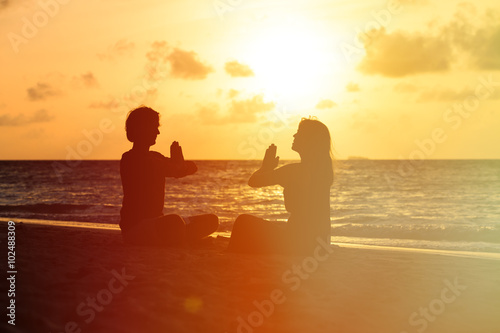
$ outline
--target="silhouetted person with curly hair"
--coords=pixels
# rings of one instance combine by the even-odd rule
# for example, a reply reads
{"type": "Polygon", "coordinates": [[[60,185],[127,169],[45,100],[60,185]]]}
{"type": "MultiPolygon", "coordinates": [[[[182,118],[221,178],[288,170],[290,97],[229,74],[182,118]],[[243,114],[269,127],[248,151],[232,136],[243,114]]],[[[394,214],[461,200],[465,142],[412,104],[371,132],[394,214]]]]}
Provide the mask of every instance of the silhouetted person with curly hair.
{"type": "Polygon", "coordinates": [[[179,178],[194,174],[198,169],[193,161],[185,161],[179,143],[174,141],[170,148],[170,158],[163,156],[160,152],[150,151],[150,147],[156,143],[156,139],[159,134],[159,113],[149,107],[141,106],[129,112],[126,122],[126,132],[128,140],[133,143],[133,148],[123,154],[120,163],[120,171],[123,190],[123,201],[120,213],[121,217],[120,226],[125,243],[132,245],[165,246],[181,246],[199,241],[217,230],[218,226],[218,217],[212,214],[184,217],[175,214],[163,215],[165,189],[165,177],[172,177],[179,178]]]}

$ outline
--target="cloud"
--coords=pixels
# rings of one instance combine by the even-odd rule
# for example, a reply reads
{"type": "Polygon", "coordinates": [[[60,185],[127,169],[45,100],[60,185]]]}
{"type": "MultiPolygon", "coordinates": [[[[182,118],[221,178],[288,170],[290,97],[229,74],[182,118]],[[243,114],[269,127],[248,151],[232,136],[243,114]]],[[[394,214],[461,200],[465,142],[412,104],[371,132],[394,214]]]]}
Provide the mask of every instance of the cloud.
{"type": "Polygon", "coordinates": [[[7,0],[0,0],[0,9],[3,9],[8,7],[9,6],[9,2],[11,1],[7,0]]]}
{"type": "Polygon", "coordinates": [[[200,61],[196,52],[192,51],[186,51],[176,47],[172,48],[168,45],[166,41],[156,41],[151,44],[151,49],[146,55],[147,61],[146,68],[149,80],[160,80],[166,77],[167,68],[166,65],[168,64],[170,68],[169,73],[172,77],[192,80],[201,80],[206,78],[208,74],[214,72],[214,70],[211,66],[207,65],[200,61]]]}
{"type": "Polygon", "coordinates": [[[234,89],[230,89],[228,92],[228,98],[232,99],[233,98],[239,95],[240,92],[239,91],[234,89]]]}
{"type": "Polygon", "coordinates": [[[90,71],[85,74],[80,75],[79,77],[75,76],[73,77],[72,82],[71,82],[74,87],[81,88],[91,88],[98,87],[99,85],[94,75],[90,71]]]}
{"type": "Polygon", "coordinates": [[[239,63],[238,61],[229,61],[231,62],[226,62],[225,67],[225,71],[232,77],[249,77],[254,76],[254,72],[253,71],[248,65],[239,63]]]}
{"type": "Polygon", "coordinates": [[[316,109],[323,109],[332,108],[338,105],[330,99],[323,99],[318,102],[316,106],[316,109]]]}
{"type": "MultiPolygon", "coordinates": [[[[416,99],[416,102],[450,101],[462,101],[471,96],[475,96],[475,90],[469,87],[466,87],[460,90],[456,90],[438,87],[438,86],[432,87],[421,92],[416,99]]],[[[496,89],[487,99],[500,99],[500,90],[496,89]]]]}
{"type": "Polygon", "coordinates": [[[167,68],[168,56],[172,50],[165,41],[154,41],[151,46],[151,50],[146,53],[147,62],[146,67],[147,75],[147,79],[153,81],[163,80],[167,75],[167,68]]]}
{"type": "Polygon", "coordinates": [[[375,112],[367,110],[362,111],[364,112],[358,113],[353,113],[352,118],[350,122],[350,127],[354,130],[358,130],[362,132],[369,133],[376,133],[379,129],[380,117],[375,112]]]}
{"type": "Polygon", "coordinates": [[[490,70],[496,70],[500,69],[500,25],[493,30],[484,32],[484,43],[477,43],[476,47],[472,48],[472,55],[474,59],[474,63],[479,69],[490,70]]]}
{"type": "Polygon", "coordinates": [[[121,106],[122,106],[123,103],[122,103],[118,100],[114,98],[109,98],[108,100],[104,101],[92,102],[89,106],[89,108],[98,109],[105,109],[110,110],[115,109],[121,106]]]}
{"type": "Polygon", "coordinates": [[[232,100],[231,105],[229,109],[229,113],[228,120],[234,123],[249,123],[257,121],[257,114],[272,110],[275,106],[275,102],[264,102],[263,95],[256,95],[249,99],[236,101],[237,100],[232,100]]]}
{"type": "Polygon", "coordinates": [[[100,60],[108,60],[113,61],[120,57],[132,54],[135,48],[135,44],[127,39],[121,39],[114,44],[108,47],[108,49],[103,53],[98,53],[97,55],[100,60]]]}
{"type": "Polygon", "coordinates": [[[21,126],[33,123],[39,123],[51,121],[54,117],[49,115],[45,108],[37,111],[30,117],[25,116],[24,114],[20,114],[14,117],[10,115],[0,115],[0,126],[21,126]]]}
{"type": "Polygon", "coordinates": [[[377,74],[388,77],[401,77],[423,73],[445,72],[452,69],[455,64],[469,69],[496,70],[500,69],[500,12],[490,9],[481,15],[477,13],[476,7],[470,3],[462,3],[457,6],[457,10],[452,19],[449,23],[439,26],[432,22],[428,25],[428,31],[412,33],[401,31],[387,33],[385,29],[374,30],[362,35],[363,42],[366,54],[357,67],[363,74],[373,75],[377,74]]]}
{"type": "Polygon", "coordinates": [[[482,16],[478,15],[475,6],[470,3],[461,3],[458,7],[457,11],[454,15],[454,20],[447,26],[443,29],[443,33],[446,34],[457,48],[460,53],[466,53],[470,58],[469,60],[473,68],[488,70],[500,69],[500,12],[493,10],[489,10],[482,16]]]}
{"type": "Polygon", "coordinates": [[[198,115],[204,124],[212,125],[215,124],[220,124],[225,122],[220,118],[218,114],[219,112],[219,105],[215,103],[209,103],[206,105],[199,105],[197,111],[198,115]]]}
{"type": "Polygon", "coordinates": [[[38,128],[33,128],[26,132],[23,136],[25,138],[31,140],[43,140],[46,136],[46,132],[44,128],[36,127],[38,128]]]}
{"type": "Polygon", "coordinates": [[[415,5],[415,6],[419,5],[423,5],[428,3],[428,0],[398,0],[398,3],[402,5],[415,5]]]}
{"type": "Polygon", "coordinates": [[[414,92],[420,89],[415,85],[415,84],[403,82],[400,82],[394,86],[393,90],[399,93],[405,93],[414,92]]]}
{"type": "Polygon", "coordinates": [[[346,90],[349,92],[359,92],[360,90],[360,88],[358,84],[353,82],[349,82],[346,86],[346,90]]]}
{"type": "Polygon", "coordinates": [[[31,87],[27,88],[27,99],[30,101],[40,101],[45,100],[51,97],[63,95],[65,90],[74,89],[94,88],[99,86],[97,79],[91,71],[88,72],[83,74],[72,76],[67,75],[56,72],[53,72],[44,76],[41,80],[31,87]]]}
{"type": "Polygon", "coordinates": [[[27,89],[28,99],[31,101],[45,100],[46,98],[54,96],[61,95],[60,91],[52,87],[50,84],[42,82],[38,82],[35,86],[27,89]]]}
{"type": "Polygon", "coordinates": [[[451,47],[445,38],[441,36],[428,36],[418,33],[411,34],[399,31],[390,34],[386,33],[385,28],[377,30],[372,30],[369,37],[364,39],[364,43],[366,54],[358,66],[358,70],[366,74],[378,74],[389,77],[401,77],[418,73],[437,72],[448,71],[452,58],[452,51],[451,47]]]}
{"type": "Polygon", "coordinates": [[[205,105],[199,105],[197,111],[198,115],[205,124],[216,124],[239,123],[255,123],[259,118],[260,115],[275,108],[275,102],[265,102],[262,94],[258,94],[246,99],[237,100],[233,98],[231,99],[226,112],[224,116],[219,115],[220,106],[215,103],[209,103],[205,105]]]}
{"type": "Polygon", "coordinates": [[[474,92],[469,89],[464,89],[460,91],[456,91],[452,89],[442,89],[438,87],[433,87],[435,88],[425,90],[419,94],[416,101],[419,102],[443,101],[463,100],[470,95],[474,96],[474,92]]]}
{"type": "Polygon", "coordinates": [[[173,51],[168,57],[171,67],[171,75],[177,78],[180,78],[194,80],[200,80],[205,79],[207,75],[214,71],[212,67],[203,63],[198,59],[198,55],[192,51],[185,51],[175,47],[173,51]]]}

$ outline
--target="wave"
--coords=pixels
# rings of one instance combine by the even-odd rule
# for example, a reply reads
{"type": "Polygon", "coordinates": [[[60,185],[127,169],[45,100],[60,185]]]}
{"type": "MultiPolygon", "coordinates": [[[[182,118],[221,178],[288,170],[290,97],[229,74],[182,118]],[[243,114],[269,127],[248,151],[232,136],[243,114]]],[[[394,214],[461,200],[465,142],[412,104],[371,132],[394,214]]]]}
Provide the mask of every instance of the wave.
{"type": "Polygon", "coordinates": [[[40,203],[36,204],[10,205],[0,205],[0,213],[10,213],[21,212],[34,213],[57,214],[66,214],[84,211],[94,207],[94,205],[74,204],[63,204],[57,203],[51,204],[40,203]]]}
{"type": "Polygon", "coordinates": [[[429,224],[420,225],[410,224],[406,225],[402,224],[368,224],[344,224],[340,225],[332,225],[331,232],[332,236],[358,237],[367,238],[402,239],[417,240],[440,241],[454,241],[500,243],[500,228],[493,226],[480,226],[449,224],[445,225],[429,224]]]}

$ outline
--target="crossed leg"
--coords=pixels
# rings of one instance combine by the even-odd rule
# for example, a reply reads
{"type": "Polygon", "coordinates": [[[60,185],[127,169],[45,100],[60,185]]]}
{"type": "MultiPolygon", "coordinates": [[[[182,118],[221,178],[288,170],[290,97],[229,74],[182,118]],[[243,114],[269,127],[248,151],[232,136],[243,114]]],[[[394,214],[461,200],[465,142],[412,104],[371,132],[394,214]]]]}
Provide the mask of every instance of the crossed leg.
{"type": "Polygon", "coordinates": [[[217,230],[219,224],[217,215],[211,214],[206,214],[194,216],[187,218],[188,223],[180,216],[176,214],[169,214],[150,219],[143,220],[132,228],[123,233],[124,239],[127,244],[145,246],[174,247],[180,247],[186,245],[186,243],[193,243],[206,237],[217,230]]]}

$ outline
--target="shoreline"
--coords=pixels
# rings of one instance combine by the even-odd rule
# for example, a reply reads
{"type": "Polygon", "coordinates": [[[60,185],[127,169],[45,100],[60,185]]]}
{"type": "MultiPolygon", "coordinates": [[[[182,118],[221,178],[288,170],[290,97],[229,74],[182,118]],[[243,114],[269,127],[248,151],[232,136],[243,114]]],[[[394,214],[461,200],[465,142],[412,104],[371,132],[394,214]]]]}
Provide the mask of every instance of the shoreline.
{"type": "MultiPolygon", "coordinates": [[[[500,307],[500,267],[496,261],[407,250],[332,245],[330,249],[324,247],[310,256],[248,255],[225,252],[228,242],[227,237],[218,237],[198,248],[156,248],[124,246],[118,227],[58,226],[28,222],[16,225],[16,328],[0,321],[0,330],[8,332],[67,332],[108,332],[170,332],[247,333],[256,332],[283,333],[322,332],[375,333],[427,332],[481,333],[494,332],[500,325],[498,314],[500,307]]],[[[7,223],[0,223],[1,244],[5,244],[7,223]]]]}
{"type": "MultiPolygon", "coordinates": [[[[488,252],[478,252],[454,250],[424,249],[426,248],[405,247],[387,246],[337,242],[332,242],[329,244],[345,248],[361,249],[383,251],[410,252],[458,257],[494,260],[500,260],[500,253],[488,252]]],[[[29,219],[22,219],[20,222],[29,224],[33,224],[58,227],[83,228],[113,230],[120,232],[119,225],[115,224],[85,222],[52,220],[29,219]]],[[[214,232],[212,236],[219,236],[229,238],[231,233],[228,231],[214,232]]],[[[0,216],[0,223],[5,223],[10,220],[0,216]]]]}

